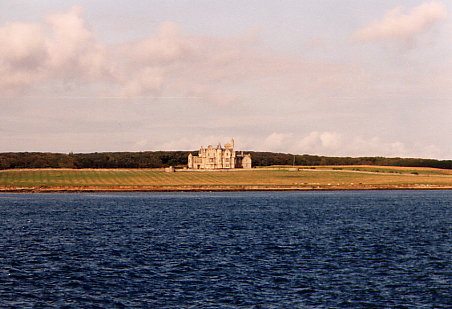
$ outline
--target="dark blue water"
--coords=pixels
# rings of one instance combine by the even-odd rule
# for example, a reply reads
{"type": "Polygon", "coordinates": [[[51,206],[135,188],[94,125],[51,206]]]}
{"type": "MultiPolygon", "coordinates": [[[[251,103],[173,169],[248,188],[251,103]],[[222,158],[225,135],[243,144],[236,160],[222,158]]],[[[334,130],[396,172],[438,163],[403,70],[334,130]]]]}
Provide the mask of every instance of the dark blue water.
{"type": "Polygon", "coordinates": [[[137,307],[160,308],[332,308],[336,307],[349,308],[450,308],[452,301],[452,191],[364,191],[360,192],[294,192],[133,194],[0,194],[0,307],[21,308],[31,307],[86,308],[116,308],[137,307]]]}

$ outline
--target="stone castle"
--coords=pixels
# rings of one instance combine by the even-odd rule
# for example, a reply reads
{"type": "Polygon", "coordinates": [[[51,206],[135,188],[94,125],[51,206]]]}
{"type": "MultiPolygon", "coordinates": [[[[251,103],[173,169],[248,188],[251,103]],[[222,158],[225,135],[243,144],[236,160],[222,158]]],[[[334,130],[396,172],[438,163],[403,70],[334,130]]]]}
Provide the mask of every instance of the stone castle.
{"type": "Polygon", "coordinates": [[[198,156],[194,156],[191,154],[189,154],[188,159],[188,169],[227,169],[242,168],[249,169],[252,167],[251,154],[237,153],[234,149],[234,141],[232,138],[230,143],[224,145],[223,149],[219,143],[216,147],[210,145],[206,148],[201,147],[198,156]]]}

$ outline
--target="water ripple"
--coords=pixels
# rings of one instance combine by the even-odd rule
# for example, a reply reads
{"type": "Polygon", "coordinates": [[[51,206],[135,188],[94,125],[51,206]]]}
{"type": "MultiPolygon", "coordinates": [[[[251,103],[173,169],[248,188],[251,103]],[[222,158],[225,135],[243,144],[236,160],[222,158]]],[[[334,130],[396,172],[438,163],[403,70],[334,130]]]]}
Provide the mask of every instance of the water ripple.
{"type": "Polygon", "coordinates": [[[121,308],[138,307],[161,308],[378,308],[448,308],[452,301],[452,260],[452,191],[368,191],[364,192],[281,192],[155,194],[58,194],[30,195],[1,194],[0,213],[4,221],[0,228],[0,307],[15,308],[40,307],[61,308],[121,308]]]}

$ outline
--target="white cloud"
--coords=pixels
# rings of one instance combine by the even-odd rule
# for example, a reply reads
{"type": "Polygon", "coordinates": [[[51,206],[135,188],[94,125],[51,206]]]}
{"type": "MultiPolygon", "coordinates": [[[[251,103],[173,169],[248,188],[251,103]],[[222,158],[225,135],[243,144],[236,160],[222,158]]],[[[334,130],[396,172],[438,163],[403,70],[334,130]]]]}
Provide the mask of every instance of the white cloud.
{"type": "Polygon", "coordinates": [[[133,77],[128,80],[124,80],[122,87],[121,97],[122,96],[128,97],[139,96],[144,93],[159,93],[162,87],[163,81],[162,71],[159,68],[145,67],[133,73],[133,77]]]}
{"type": "Polygon", "coordinates": [[[252,138],[245,136],[239,136],[236,140],[244,143],[247,149],[260,150],[258,151],[287,152],[298,154],[309,153],[333,153],[338,151],[342,146],[342,136],[337,132],[329,132],[327,131],[323,132],[313,131],[307,134],[298,134],[274,132],[260,139],[252,138]]]}
{"type": "Polygon", "coordinates": [[[323,147],[328,148],[336,149],[341,144],[341,140],[340,134],[339,134],[335,132],[323,132],[319,137],[322,145],[323,147]]]}
{"type": "Polygon", "coordinates": [[[265,149],[271,149],[274,151],[282,151],[286,150],[287,152],[287,145],[289,145],[292,134],[277,133],[275,132],[265,138],[265,140],[263,141],[265,149]]]}
{"type": "Polygon", "coordinates": [[[27,85],[40,79],[41,75],[40,71],[47,56],[44,35],[41,28],[37,25],[33,25],[22,23],[6,23],[0,30],[0,90],[4,91],[19,88],[23,85],[27,85]]]}
{"type": "Polygon", "coordinates": [[[171,63],[185,59],[194,53],[196,48],[189,39],[188,39],[181,34],[179,25],[171,22],[163,22],[158,27],[155,34],[144,39],[133,42],[128,42],[122,46],[123,52],[131,58],[130,61],[135,61],[140,65],[144,63],[150,65],[154,64],[171,63]]]}
{"type": "Polygon", "coordinates": [[[46,56],[46,49],[44,35],[40,26],[36,25],[17,22],[18,23],[7,23],[2,27],[0,29],[0,34],[2,57],[6,64],[15,65],[19,67],[25,67],[29,66],[34,67],[40,64],[46,56]]]}
{"type": "Polygon", "coordinates": [[[46,17],[44,22],[40,24],[8,23],[0,27],[0,44],[2,52],[0,54],[0,88],[4,91],[11,91],[24,89],[45,83],[49,81],[65,80],[79,83],[101,79],[105,79],[109,73],[104,47],[96,41],[95,35],[86,27],[81,15],[82,11],[80,7],[73,7],[68,12],[52,14],[46,17]]]}
{"type": "Polygon", "coordinates": [[[358,41],[394,40],[409,43],[415,39],[419,35],[431,29],[436,24],[446,19],[448,14],[445,5],[437,1],[430,1],[422,4],[405,13],[403,7],[397,7],[387,12],[381,20],[375,21],[354,33],[352,38],[358,41]]]}
{"type": "MultiPolygon", "coordinates": [[[[64,92],[68,82],[77,94],[90,88],[95,89],[96,84],[102,85],[102,95],[133,97],[150,95],[200,97],[199,101],[212,103],[223,106],[240,101],[243,93],[259,93],[263,96],[274,96],[279,94],[298,97],[331,96],[351,88],[344,85],[352,82],[353,68],[312,61],[304,61],[295,57],[283,56],[271,51],[263,49],[256,33],[246,34],[231,38],[185,35],[178,25],[170,22],[163,22],[154,33],[140,40],[131,41],[116,45],[104,44],[87,25],[82,16],[82,8],[75,6],[66,12],[54,13],[44,18],[41,24],[8,23],[0,26],[0,45],[3,49],[0,55],[0,89],[17,92],[42,87],[52,87],[54,93],[59,88],[64,92]]],[[[359,83],[359,77],[354,80],[359,83]]]]}
{"type": "MultiPolygon", "coordinates": [[[[253,150],[279,152],[299,154],[306,154],[334,156],[375,156],[398,157],[441,157],[439,148],[434,145],[430,145],[421,151],[419,151],[420,145],[416,144],[409,147],[404,143],[399,141],[385,141],[376,136],[365,137],[358,135],[345,135],[338,132],[327,131],[323,132],[313,131],[306,134],[279,133],[275,132],[260,139],[252,138],[245,136],[239,136],[235,139],[241,144],[245,144],[245,148],[253,150]]],[[[176,145],[173,146],[177,149],[176,145]]]]}
{"type": "Polygon", "coordinates": [[[356,136],[351,138],[348,147],[347,151],[351,153],[358,154],[362,156],[373,156],[377,155],[382,156],[390,156],[394,157],[401,156],[399,157],[408,156],[410,153],[402,142],[397,141],[389,142],[383,141],[378,137],[373,137],[365,138],[360,136],[356,136]]]}
{"type": "MultiPolygon", "coordinates": [[[[312,132],[296,134],[283,132],[274,132],[261,138],[245,135],[238,135],[234,136],[237,150],[243,150],[266,151],[299,154],[305,154],[335,156],[372,156],[403,157],[414,157],[419,156],[418,145],[413,145],[410,147],[399,141],[384,141],[380,138],[375,136],[367,137],[356,135],[345,135],[338,132],[328,131],[323,132],[313,131],[312,132]]],[[[170,150],[182,150],[199,149],[200,146],[215,145],[228,142],[230,137],[219,135],[208,135],[206,136],[197,134],[191,138],[182,137],[166,141],[152,145],[153,149],[170,150]]],[[[433,154],[438,154],[437,147],[430,145],[422,154],[429,158],[433,154]]]]}

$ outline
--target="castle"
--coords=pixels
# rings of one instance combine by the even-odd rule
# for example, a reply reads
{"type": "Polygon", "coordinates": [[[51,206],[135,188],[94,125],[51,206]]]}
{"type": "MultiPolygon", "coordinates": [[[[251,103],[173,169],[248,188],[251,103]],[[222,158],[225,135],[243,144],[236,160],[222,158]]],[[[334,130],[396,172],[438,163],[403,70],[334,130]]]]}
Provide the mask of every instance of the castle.
{"type": "Polygon", "coordinates": [[[247,169],[252,167],[251,154],[245,154],[242,152],[237,154],[234,148],[234,141],[232,138],[230,143],[224,145],[223,149],[219,143],[216,147],[210,145],[206,148],[201,147],[198,156],[194,156],[191,154],[189,154],[188,159],[188,169],[224,169],[245,168],[247,169]]]}

